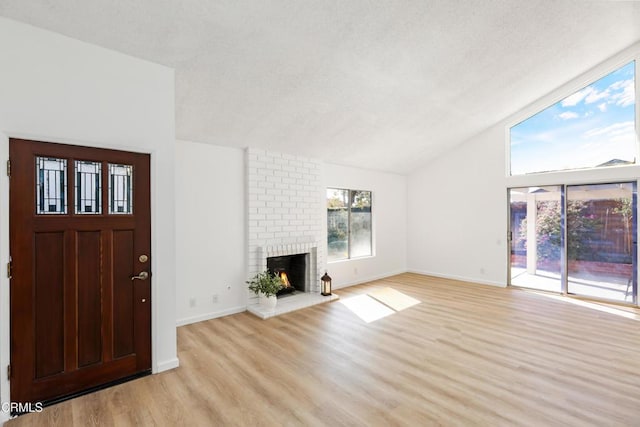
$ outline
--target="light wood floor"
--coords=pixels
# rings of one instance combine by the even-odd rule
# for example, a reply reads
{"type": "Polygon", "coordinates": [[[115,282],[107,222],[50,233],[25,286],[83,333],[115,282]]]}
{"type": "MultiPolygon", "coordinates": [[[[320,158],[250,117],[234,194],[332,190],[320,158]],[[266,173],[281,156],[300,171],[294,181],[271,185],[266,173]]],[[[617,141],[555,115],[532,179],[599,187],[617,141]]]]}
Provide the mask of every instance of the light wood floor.
{"type": "Polygon", "coordinates": [[[635,426],[640,425],[640,318],[636,310],[625,310],[635,320],[516,289],[496,288],[410,274],[405,274],[338,291],[342,299],[379,288],[391,287],[423,302],[367,325],[339,302],[327,303],[264,321],[244,313],[178,328],[180,368],[97,392],[9,421],[8,426],[168,425],[309,426],[465,425],[510,426],[635,426]]]}

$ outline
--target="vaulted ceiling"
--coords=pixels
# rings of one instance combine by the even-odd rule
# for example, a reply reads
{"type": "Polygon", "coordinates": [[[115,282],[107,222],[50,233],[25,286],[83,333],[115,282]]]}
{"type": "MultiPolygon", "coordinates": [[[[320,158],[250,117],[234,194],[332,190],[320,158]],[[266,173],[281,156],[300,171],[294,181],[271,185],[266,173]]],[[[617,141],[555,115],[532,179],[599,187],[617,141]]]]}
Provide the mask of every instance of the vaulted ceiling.
{"type": "Polygon", "coordinates": [[[403,173],[408,173],[453,146],[468,139],[545,94],[640,39],[640,1],[529,0],[503,0],[309,0],[0,0],[0,15],[174,68],[176,73],[176,138],[239,148],[249,146],[313,157],[340,164],[403,173]]]}

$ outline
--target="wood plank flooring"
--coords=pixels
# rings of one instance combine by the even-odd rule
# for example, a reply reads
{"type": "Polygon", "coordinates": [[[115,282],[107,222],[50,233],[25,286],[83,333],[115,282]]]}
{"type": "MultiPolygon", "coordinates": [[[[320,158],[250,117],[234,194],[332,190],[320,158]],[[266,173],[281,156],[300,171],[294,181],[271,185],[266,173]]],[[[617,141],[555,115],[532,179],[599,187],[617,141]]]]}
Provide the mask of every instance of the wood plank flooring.
{"type": "Polygon", "coordinates": [[[426,426],[430,425],[545,426],[637,426],[640,421],[640,327],[638,309],[621,310],[628,318],[516,289],[483,286],[408,273],[337,291],[343,299],[388,286],[422,302],[376,321],[367,324],[339,302],[324,304],[263,321],[248,312],[181,327],[177,332],[180,368],[137,380],[46,408],[42,413],[24,415],[8,422],[9,426],[174,425],[259,426],[426,426]]]}

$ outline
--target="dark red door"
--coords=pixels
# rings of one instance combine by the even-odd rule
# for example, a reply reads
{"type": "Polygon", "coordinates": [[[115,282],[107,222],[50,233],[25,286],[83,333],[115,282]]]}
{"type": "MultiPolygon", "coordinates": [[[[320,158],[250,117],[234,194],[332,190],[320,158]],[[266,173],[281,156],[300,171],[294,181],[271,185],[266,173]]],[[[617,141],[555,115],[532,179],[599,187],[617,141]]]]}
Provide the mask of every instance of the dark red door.
{"type": "Polygon", "coordinates": [[[12,259],[11,300],[11,400],[15,402],[34,402],[51,400],[149,370],[151,366],[150,191],[150,155],[24,140],[10,139],[11,176],[10,181],[10,250],[12,259]]]}

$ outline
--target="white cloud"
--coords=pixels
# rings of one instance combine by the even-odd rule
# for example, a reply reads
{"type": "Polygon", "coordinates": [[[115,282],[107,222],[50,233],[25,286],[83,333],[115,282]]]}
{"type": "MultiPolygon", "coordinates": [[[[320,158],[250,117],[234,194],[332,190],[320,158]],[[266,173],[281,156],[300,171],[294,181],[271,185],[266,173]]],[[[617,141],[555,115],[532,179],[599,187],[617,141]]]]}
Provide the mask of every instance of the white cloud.
{"type": "Polygon", "coordinates": [[[590,87],[588,87],[571,95],[561,101],[561,105],[564,107],[574,106],[581,102],[581,101],[594,90],[590,87]]]}
{"type": "Polygon", "coordinates": [[[624,122],[614,123],[614,124],[601,128],[592,129],[584,133],[583,136],[586,138],[591,138],[596,136],[600,136],[610,137],[628,133],[630,132],[635,132],[635,128],[634,121],[626,121],[624,122]]]}
{"type": "Polygon", "coordinates": [[[603,91],[599,91],[595,89],[594,89],[587,95],[585,99],[585,103],[588,104],[594,103],[602,99],[607,98],[610,96],[610,92],[608,87],[607,89],[603,91]]]}
{"type": "Polygon", "coordinates": [[[619,81],[612,84],[610,88],[614,90],[620,90],[622,91],[611,96],[612,101],[613,101],[618,105],[624,107],[631,105],[633,105],[635,101],[635,97],[633,79],[628,79],[630,80],[619,81]]]}
{"type": "Polygon", "coordinates": [[[580,116],[578,114],[572,111],[565,111],[557,116],[563,120],[567,120],[577,118],[580,116]]]}
{"type": "MultiPolygon", "coordinates": [[[[631,105],[635,102],[635,96],[633,80],[630,79],[626,80],[620,80],[613,83],[605,89],[601,91],[590,85],[584,89],[573,94],[561,101],[561,106],[566,107],[575,106],[584,100],[584,104],[591,104],[603,100],[607,101],[623,107],[631,105]]],[[[600,104],[598,107],[601,111],[605,111],[600,107],[604,104],[600,104]]]]}
{"type": "Polygon", "coordinates": [[[598,109],[602,112],[606,112],[607,110],[607,106],[606,102],[604,102],[598,105],[598,109]]]}

